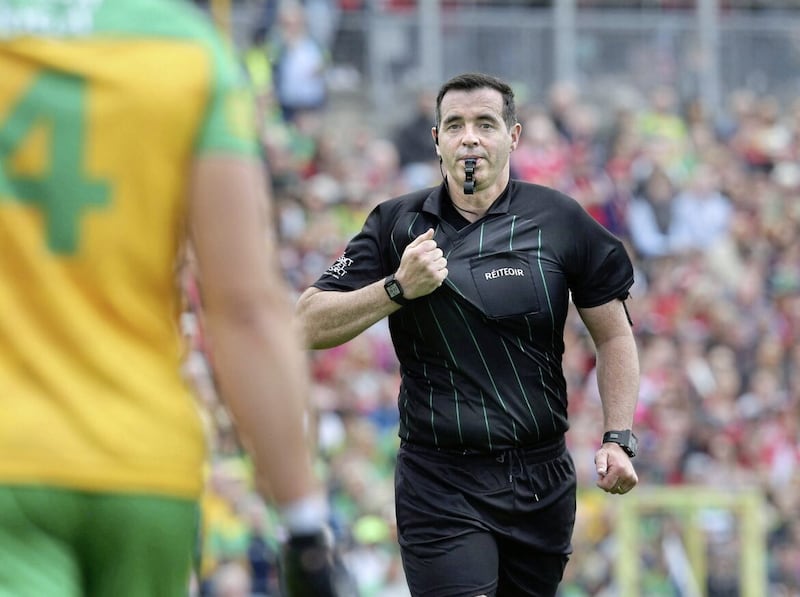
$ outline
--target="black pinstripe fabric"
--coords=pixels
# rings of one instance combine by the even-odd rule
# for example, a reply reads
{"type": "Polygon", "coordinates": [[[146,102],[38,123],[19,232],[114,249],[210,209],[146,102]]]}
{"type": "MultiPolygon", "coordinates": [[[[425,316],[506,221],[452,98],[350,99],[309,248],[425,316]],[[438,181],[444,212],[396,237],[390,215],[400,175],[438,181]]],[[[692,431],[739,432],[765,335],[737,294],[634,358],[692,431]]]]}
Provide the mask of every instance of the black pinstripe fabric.
{"type": "Polygon", "coordinates": [[[570,299],[579,307],[594,307],[626,296],[633,282],[633,267],[621,242],[593,219],[576,201],[552,189],[513,180],[482,219],[470,224],[455,213],[443,185],[379,203],[334,265],[314,285],[323,290],[349,291],[368,285],[397,270],[405,246],[432,226],[435,238],[448,260],[448,278],[439,289],[390,315],[389,322],[393,343],[401,365],[402,380],[398,398],[401,439],[414,444],[470,452],[490,452],[536,444],[562,436],[568,427],[566,385],[561,366],[564,349],[563,332],[570,299]]]}

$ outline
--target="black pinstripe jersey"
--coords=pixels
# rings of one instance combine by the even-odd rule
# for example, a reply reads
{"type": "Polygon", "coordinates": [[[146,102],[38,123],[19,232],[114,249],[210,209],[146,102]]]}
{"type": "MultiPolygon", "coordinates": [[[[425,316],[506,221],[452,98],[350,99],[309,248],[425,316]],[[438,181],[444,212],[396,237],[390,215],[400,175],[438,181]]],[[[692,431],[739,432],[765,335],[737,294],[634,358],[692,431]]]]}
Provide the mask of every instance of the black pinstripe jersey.
{"type": "Polygon", "coordinates": [[[430,295],[416,299],[389,317],[391,336],[401,367],[401,385],[398,399],[401,438],[410,442],[444,449],[486,452],[536,444],[558,438],[568,429],[566,384],[561,366],[564,349],[563,332],[570,299],[579,307],[599,306],[611,300],[626,298],[633,283],[633,267],[622,243],[597,222],[574,199],[547,187],[513,180],[484,216],[472,224],[463,219],[453,208],[444,185],[384,201],[372,211],[360,232],[348,244],[343,254],[313,285],[322,290],[349,291],[363,287],[396,271],[405,246],[433,226],[435,238],[447,258],[449,275],[444,284],[430,295]]]}

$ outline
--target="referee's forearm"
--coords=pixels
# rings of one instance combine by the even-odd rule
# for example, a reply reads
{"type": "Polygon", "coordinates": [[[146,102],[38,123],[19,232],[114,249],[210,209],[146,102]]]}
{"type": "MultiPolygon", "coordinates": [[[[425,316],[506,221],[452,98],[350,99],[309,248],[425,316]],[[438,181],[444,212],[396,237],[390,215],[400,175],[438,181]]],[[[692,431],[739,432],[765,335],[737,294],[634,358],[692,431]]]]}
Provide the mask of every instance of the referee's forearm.
{"type": "Polygon", "coordinates": [[[633,336],[626,335],[610,338],[597,347],[597,382],[602,404],[605,429],[623,429],[632,427],[638,397],[640,373],[636,343],[633,336]]]}
{"type": "Polygon", "coordinates": [[[366,287],[351,292],[321,291],[316,288],[310,288],[303,293],[297,302],[296,313],[303,330],[306,347],[312,349],[324,349],[340,345],[352,339],[375,323],[400,308],[389,299],[383,287],[383,282],[379,281],[366,287]]]}

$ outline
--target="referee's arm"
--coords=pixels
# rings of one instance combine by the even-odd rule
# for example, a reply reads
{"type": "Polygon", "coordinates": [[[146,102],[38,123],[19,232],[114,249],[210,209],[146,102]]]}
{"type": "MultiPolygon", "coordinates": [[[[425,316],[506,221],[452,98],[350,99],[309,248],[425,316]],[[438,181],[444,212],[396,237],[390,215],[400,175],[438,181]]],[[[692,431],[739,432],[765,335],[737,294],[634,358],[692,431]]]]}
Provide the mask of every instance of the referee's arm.
{"type": "MultiPolygon", "coordinates": [[[[578,308],[579,312],[595,344],[597,382],[603,410],[603,430],[598,430],[598,439],[604,431],[632,429],[639,389],[640,372],[637,348],[624,303],[619,300],[613,300],[601,306],[590,308],[578,308]]],[[[638,484],[638,477],[631,460],[619,445],[610,443],[601,445],[595,455],[595,464],[598,475],[597,486],[608,493],[625,494],[638,484]]]]}
{"type": "MultiPolygon", "coordinates": [[[[384,287],[385,280],[381,279],[362,288],[350,291],[324,291],[315,287],[308,288],[299,298],[296,308],[297,316],[302,326],[307,348],[322,349],[339,345],[350,340],[381,319],[398,310],[401,306],[390,299],[384,287]]],[[[427,295],[440,287],[448,273],[446,260],[433,238],[434,230],[430,229],[409,243],[404,250],[395,276],[403,289],[405,298],[411,300],[427,295]]]]}
{"type": "Polygon", "coordinates": [[[324,349],[340,345],[352,339],[378,321],[401,308],[398,304],[390,300],[383,287],[383,279],[357,290],[345,292],[341,291],[323,291],[315,287],[308,288],[299,298],[296,307],[297,316],[302,328],[306,345],[309,349],[324,349]]]}
{"type": "Polygon", "coordinates": [[[613,300],[601,306],[589,308],[579,308],[578,311],[595,344],[597,361],[597,381],[603,409],[604,421],[604,430],[632,428],[639,389],[640,372],[637,348],[631,327],[622,300],[613,300]]]}

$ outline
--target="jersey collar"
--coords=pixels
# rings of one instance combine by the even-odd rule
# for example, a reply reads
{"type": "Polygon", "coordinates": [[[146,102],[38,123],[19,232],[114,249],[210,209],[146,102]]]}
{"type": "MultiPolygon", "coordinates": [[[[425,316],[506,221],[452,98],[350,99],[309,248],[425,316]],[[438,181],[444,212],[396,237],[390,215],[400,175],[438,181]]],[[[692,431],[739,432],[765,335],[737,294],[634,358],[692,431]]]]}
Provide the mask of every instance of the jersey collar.
{"type": "MultiPolygon", "coordinates": [[[[448,190],[443,183],[432,190],[425,200],[422,207],[422,211],[436,215],[440,219],[442,219],[443,202],[450,201],[448,190]]],[[[510,205],[513,192],[514,181],[511,179],[505,189],[489,208],[484,216],[492,214],[504,214],[509,212],[510,205]]]]}

